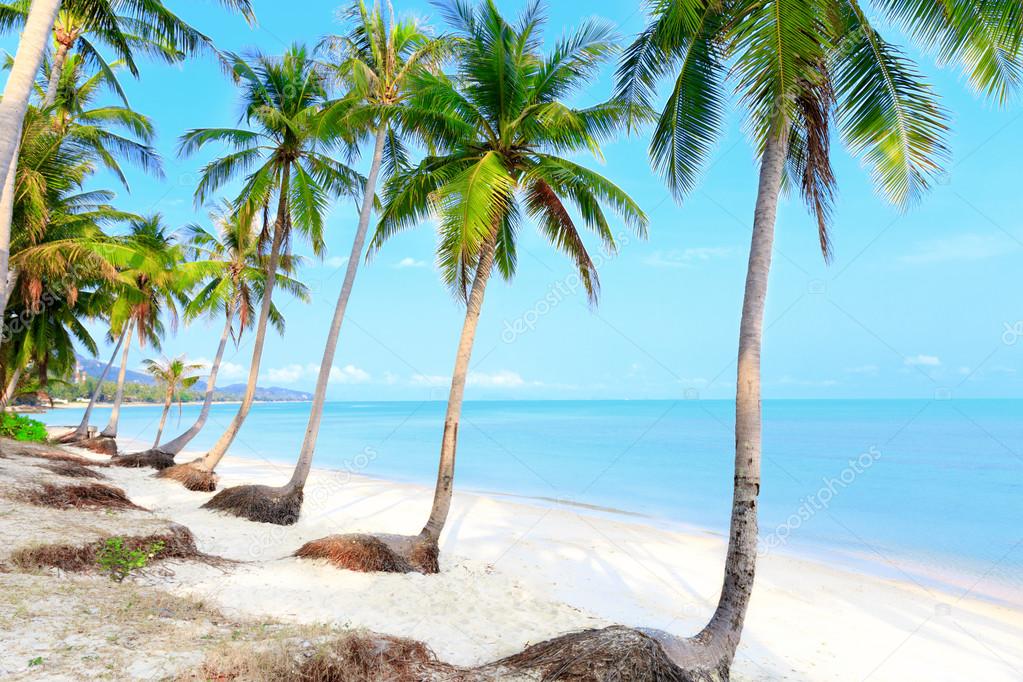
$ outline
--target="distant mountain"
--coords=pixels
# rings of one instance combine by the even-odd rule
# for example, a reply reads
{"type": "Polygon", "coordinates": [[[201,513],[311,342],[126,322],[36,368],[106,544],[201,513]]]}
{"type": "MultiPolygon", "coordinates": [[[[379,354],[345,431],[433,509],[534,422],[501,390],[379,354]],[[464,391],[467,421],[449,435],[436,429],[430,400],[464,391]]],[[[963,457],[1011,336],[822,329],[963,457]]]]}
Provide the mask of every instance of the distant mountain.
{"type": "MultiPolygon", "coordinates": [[[[102,374],[107,362],[76,354],[77,361],[88,376],[97,378],[102,374]]],[[[130,369],[126,371],[126,381],[150,385],[154,384],[154,379],[146,373],[134,371],[130,369]]],[[[106,376],[105,381],[117,381],[120,365],[112,365],[106,376]]]]}
{"type": "MultiPolygon", "coordinates": [[[[261,401],[312,401],[312,394],[305,392],[279,387],[256,387],[255,399],[261,401]]],[[[215,392],[216,398],[220,400],[241,400],[245,391],[246,385],[239,383],[222,387],[218,387],[215,392]]]]}
{"type": "MultiPolygon", "coordinates": [[[[261,387],[257,386],[255,399],[261,401],[308,401],[313,398],[310,393],[279,387],[261,387]]],[[[245,390],[245,384],[240,383],[216,388],[215,399],[219,401],[232,400],[241,400],[245,390]]],[[[78,361],[87,376],[98,378],[105,368],[105,362],[95,359],[77,355],[78,361]]],[[[135,371],[128,369],[126,373],[126,382],[153,385],[155,380],[145,373],[135,371]]],[[[116,381],[118,374],[119,366],[111,366],[106,377],[105,381],[116,381]]],[[[205,391],[205,382],[200,381],[195,384],[194,390],[200,392],[205,391]]]]}

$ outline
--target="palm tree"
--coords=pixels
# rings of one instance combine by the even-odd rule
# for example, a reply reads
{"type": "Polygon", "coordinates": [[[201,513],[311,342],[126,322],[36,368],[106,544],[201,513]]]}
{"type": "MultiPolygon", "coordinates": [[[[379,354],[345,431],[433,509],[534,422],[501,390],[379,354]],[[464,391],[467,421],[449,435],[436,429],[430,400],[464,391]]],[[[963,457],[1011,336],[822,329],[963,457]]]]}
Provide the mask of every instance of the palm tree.
{"type": "Polygon", "coordinates": [[[0,100],[0,192],[0,288],[0,318],[9,296],[11,283],[8,279],[8,264],[10,255],[11,222],[14,200],[14,187],[19,145],[22,135],[23,124],[36,75],[43,61],[48,36],[52,28],[61,0],[38,0],[33,2],[26,19],[10,74],[5,85],[3,96],[0,100]]]}
{"type": "Polygon", "coordinates": [[[200,376],[190,374],[204,368],[202,364],[186,362],[183,355],[173,359],[165,359],[161,362],[150,359],[144,361],[145,371],[152,376],[159,385],[165,387],[165,399],[157,433],[153,445],[154,450],[159,445],[169,410],[174,400],[178,400],[180,418],[181,409],[182,391],[189,389],[198,382],[200,376]]]}
{"type": "MultiPolygon", "coordinates": [[[[881,193],[899,206],[909,206],[925,192],[946,159],[946,115],[912,62],[877,32],[855,0],[745,2],[659,1],[651,2],[652,21],[626,52],[619,68],[617,94],[624,102],[643,106],[654,101],[656,83],[670,72],[676,80],[655,127],[650,146],[651,161],[678,199],[692,190],[720,131],[726,106],[725,81],[731,76],[761,163],[740,329],[737,367],[734,490],[724,581],[717,607],[708,624],[697,635],[684,640],[665,632],[616,628],[573,634],[536,645],[528,653],[566,662],[565,675],[576,660],[611,659],[651,637],[659,641],[663,679],[726,680],[741,634],[755,574],[761,447],[760,367],[763,320],[779,193],[785,184],[797,188],[818,222],[818,240],[826,261],[830,257],[829,222],[835,179],[830,168],[830,129],[836,125],[849,149],[862,157],[881,193]]],[[[1019,74],[1019,49],[1009,44],[1010,31],[986,22],[1002,10],[1009,17],[1009,3],[928,3],[918,0],[878,0],[878,8],[940,47],[944,58],[967,61],[976,85],[998,97],[1019,74]],[[963,4],[946,13],[947,6],[963,4]]]]}
{"type": "MultiPolygon", "coordinates": [[[[50,33],[54,32],[57,45],[43,102],[44,108],[52,103],[65,58],[76,44],[86,57],[102,70],[107,66],[100,54],[83,34],[90,33],[109,46],[137,74],[133,58],[135,52],[141,51],[173,61],[185,55],[203,51],[215,51],[209,39],[182,21],[157,0],[16,0],[0,5],[0,33],[24,25],[13,66],[0,106],[0,172],[4,175],[0,184],[0,286],[7,286],[9,253],[15,177],[22,126],[36,74],[43,62],[50,33]],[[60,31],[55,31],[59,10],[62,22],[60,31]]],[[[221,5],[242,13],[251,25],[255,20],[249,0],[221,0],[221,5]]],[[[8,291],[0,291],[0,314],[5,305],[8,291]]]]}
{"type": "MultiPolygon", "coordinates": [[[[216,462],[207,462],[205,457],[197,462],[171,466],[174,456],[183,450],[202,429],[208,418],[213,399],[217,374],[230,336],[238,343],[244,330],[252,328],[255,318],[255,307],[265,292],[266,256],[260,249],[259,234],[251,222],[242,220],[231,204],[225,200],[209,217],[218,228],[218,234],[214,234],[197,225],[189,226],[189,257],[215,265],[216,269],[185,309],[185,317],[190,320],[205,315],[212,319],[223,315],[224,326],[216,353],[209,370],[203,405],[195,423],[178,437],[156,448],[130,456],[138,461],[136,465],[164,467],[158,475],[179,481],[192,490],[214,490],[216,479],[212,472],[216,462]]],[[[283,254],[274,285],[303,301],[309,301],[309,291],[305,285],[287,275],[297,268],[298,258],[289,254],[283,254]]],[[[280,334],[284,334],[284,318],[274,304],[270,305],[269,321],[280,334]]]]}
{"type": "Polygon", "coordinates": [[[209,505],[258,521],[293,523],[300,511],[304,486],[311,468],[337,343],[363,251],[371,215],[378,176],[383,165],[386,178],[405,166],[407,152],[402,141],[402,124],[395,111],[410,98],[409,84],[418,73],[435,69],[450,51],[451,41],[441,38],[431,38],[415,20],[387,21],[377,5],[371,12],[361,0],[357,0],[345,13],[352,26],[347,34],[325,38],[321,45],[328,55],[328,70],[347,94],[332,113],[346,129],[367,129],[374,143],[369,172],[363,192],[358,224],[321,362],[306,431],[292,479],[281,488],[245,486],[225,490],[209,505]]]}
{"type": "Polygon", "coordinates": [[[248,414],[254,398],[275,282],[283,247],[292,239],[295,228],[309,240],[316,255],[322,252],[325,209],[332,197],[355,193],[364,184],[358,174],[326,154],[343,142],[335,132],[323,77],[303,47],[294,44],[280,59],[257,53],[248,60],[233,55],[234,73],[243,90],[244,119],[253,129],[209,128],[192,130],[181,137],[180,152],[186,156],[213,142],[223,143],[234,150],[206,165],[195,193],[196,202],[200,205],[229,180],[248,172],[234,206],[244,222],[263,215],[262,239],[266,240],[268,229],[272,234],[261,307],[256,326],[250,370],[241,405],[229,426],[205,457],[211,471],[228,450],[248,414]],[[268,217],[270,205],[276,196],[276,217],[271,227],[268,217]]]}
{"type": "Polygon", "coordinates": [[[378,249],[388,237],[433,213],[439,225],[437,259],[443,278],[455,295],[466,303],[466,313],[457,349],[440,450],[440,462],[432,511],[418,537],[333,536],[307,544],[297,554],[306,557],[334,556],[343,567],[362,570],[438,571],[438,542],[451,504],[459,419],[473,342],[486,288],[493,266],[508,280],[515,274],[516,234],[524,213],[535,220],[542,235],[572,259],[592,303],[598,300],[598,274],[566,202],[574,205],[586,227],[593,231],[608,250],[617,244],[602,206],[608,206],[639,234],[644,236],[648,219],[630,197],[606,178],[564,157],[587,149],[598,155],[600,139],[609,136],[624,118],[625,108],[613,103],[575,110],[560,100],[586,87],[613,50],[611,27],[591,22],[559,41],[550,54],[540,52],[542,18],[538,4],[530,4],[516,24],[507,23],[490,0],[476,9],[457,3],[447,13],[461,40],[455,77],[421,73],[402,116],[421,123],[439,150],[412,169],[397,173],[385,189],[385,204],[371,248],[378,249]],[[382,563],[366,563],[367,556],[386,557],[382,563]]]}

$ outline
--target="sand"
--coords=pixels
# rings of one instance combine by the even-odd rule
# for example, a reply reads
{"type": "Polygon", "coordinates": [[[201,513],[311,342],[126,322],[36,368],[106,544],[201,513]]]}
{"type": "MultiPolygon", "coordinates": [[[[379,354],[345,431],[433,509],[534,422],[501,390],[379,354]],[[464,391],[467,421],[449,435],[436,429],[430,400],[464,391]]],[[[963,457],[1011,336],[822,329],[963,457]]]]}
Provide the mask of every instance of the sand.
{"type": "MultiPolygon", "coordinates": [[[[321,562],[300,561],[288,556],[304,542],[336,532],[363,531],[409,533],[418,531],[429,509],[431,489],[326,470],[313,470],[300,523],[286,528],[256,524],[198,509],[211,494],[189,492],[173,482],[151,478],[151,471],[110,468],[103,471],[138,504],[193,531],[200,550],[243,562],[226,568],[192,564],[178,566],[162,583],[174,593],[203,600],[236,617],[269,617],[286,622],[366,628],[426,642],[442,660],[461,665],[479,664],[516,652],[525,645],[575,629],[613,624],[658,628],[686,636],[698,630],[712,612],[720,585],[725,542],[719,534],[663,526],[633,515],[462,492],[457,494],[441,545],[440,576],[364,574],[338,570],[321,562]]],[[[1023,602],[1000,604],[978,598],[979,590],[942,590],[905,580],[888,579],[804,558],[770,552],[761,558],[755,590],[733,675],[740,680],[1023,680],[1023,602]]],[[[222,485],[248,483],[283,484],[290,475],[290,466],[228,457],[221,465],[222,485]]]]}

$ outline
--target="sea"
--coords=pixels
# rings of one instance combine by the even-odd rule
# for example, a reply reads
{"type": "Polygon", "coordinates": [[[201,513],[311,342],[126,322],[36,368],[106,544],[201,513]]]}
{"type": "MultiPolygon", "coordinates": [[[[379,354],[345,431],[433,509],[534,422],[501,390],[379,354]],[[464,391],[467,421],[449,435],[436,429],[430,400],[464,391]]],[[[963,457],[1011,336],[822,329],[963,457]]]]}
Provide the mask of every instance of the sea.
{"type": "MultiPolygon", "coordinates": [[[[766,400],[763,404],[763,448],[760,505],[760,552],[793,554],[849,568],[995,600],[1023,606],[1023,400],[766,400]]],[[[537,503],[574,507],[586,513],[617,515],[656,525],[727,535],[734,465],[734,402],[723,400],[635,401],[466,401],[460,429],[455,486],[469,491],[529,498],[537,503]]],[[[326,404],[314,465],[397,481],[433,485],[446,404],[431,402],[333,402],[326,404]]],[[[309,413],[309,402],[255,404],[229,454],[290,465],[297,456],[309,413]]],[[[121,410],[120,437],[150,442],[159,421],[160,407],[134,406],[121,410]]],[[[237,404],[216,404],[205,429],[188,448],[201,451],[212,444],[237,410],[237,404]]],[[[166,430],[169,439],[193,421],[200,407],[187,404],[180,415],[175,407],[166,430]]],[[[78,423],[82,409],[48,411],[40,417],[53,426],[78,423]]],[[[104,425],[110,409],[96,409],[93,423],[104,425]]]]}

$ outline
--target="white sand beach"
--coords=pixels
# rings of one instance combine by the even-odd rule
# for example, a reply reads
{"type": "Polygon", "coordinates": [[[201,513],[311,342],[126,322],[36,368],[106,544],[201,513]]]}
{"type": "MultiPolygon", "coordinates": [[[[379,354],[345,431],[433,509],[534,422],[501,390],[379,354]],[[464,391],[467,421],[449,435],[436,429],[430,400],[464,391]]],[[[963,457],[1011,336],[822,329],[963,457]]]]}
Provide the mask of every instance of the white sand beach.
{"type": "MultiPolygon", "coordinates": [[[[360,627],[426,642],[441,659],[455,664],[479,664],[516,652],[524,646],[575,629],[618,623],[691,634],[705,623],[716,601],[725,547],[724,538],[710,532],[669,530],[637,516],[458,492],[441,545],[441,574],[436,576],[355,573],[289,557],[303,542],[336,532],[365,531],[408,533],[417,531],[428,510],[432,491],[422,486],[389,482],[335,471],[315,470],[310,478],[301,520],[291,528],[262,525],[198,509],[210,495],[188,491],[174,483],[153,478],[151,470],[108,468],[104,472],[138,504],[191,529],[201,550],[241,562],[224,567],[180,563],[159,582],[171,592],[199,596],[230,614],[271,617],[289,622],[360,627]]],[[[944,591],[906,581],[886,579],[781,554],[762,557],[746,627],[733,672],[740,680],[948,680],[1017,680],[1023,678],[1023,608],[981,600],[968,591],[944,591]]],[[[281,484],[290,475],[290,466],[227,457],[221,466],[222,486],[244,483],[281,484]]]]}

